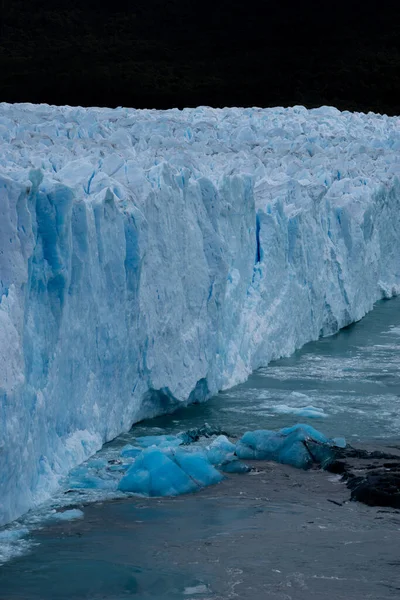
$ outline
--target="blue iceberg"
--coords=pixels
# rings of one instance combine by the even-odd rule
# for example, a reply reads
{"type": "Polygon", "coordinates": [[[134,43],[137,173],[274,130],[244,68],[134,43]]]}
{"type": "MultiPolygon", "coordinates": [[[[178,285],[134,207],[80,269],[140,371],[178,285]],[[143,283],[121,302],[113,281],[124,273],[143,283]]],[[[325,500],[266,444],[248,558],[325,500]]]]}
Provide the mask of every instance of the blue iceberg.
{"type": "Polygon", "coordinates": [[[218,483],[224,478],[221,474],[209,461],[206,454],[202,452],[189,452],[182,450],[173,450],[173,459],[180,468],[200,487],[204,487],[218,483]]]}
{"type": "Polygon", "coordinates": [[[225,435],[219,435],[210,445],[207,450],[207,457],[211,464],[218,466],[219,469],[226,473],[246,473],[251,469],[239,460],[235,453],[236,447],[225,435]]]}
{"type": "MultiPolygon", "coordinates": [[[[299,468],[307,469],[314,465],[325,467],[335,459],[335,448],[340,446],[334,440],[329,438],[309,425],[303,424],[298,424],[292,427],[284,428],[277,432],[268,430],[258,430],[245,433],[236,445],[236,453],[239,458],[245,459],[268,460],[290,465],[299,468]]],[[[343,447],[344,439],[340,438],[341,447],[343,447]]]]}
{"type": "Polygon", "coordinates": [[[149,496],[173,496],[195,491],[199,487],[172,459],[159,449],[150,447],[142,452],[135,460],[119,483],[118,490],[125,492],[132,492],[149,496]]]}

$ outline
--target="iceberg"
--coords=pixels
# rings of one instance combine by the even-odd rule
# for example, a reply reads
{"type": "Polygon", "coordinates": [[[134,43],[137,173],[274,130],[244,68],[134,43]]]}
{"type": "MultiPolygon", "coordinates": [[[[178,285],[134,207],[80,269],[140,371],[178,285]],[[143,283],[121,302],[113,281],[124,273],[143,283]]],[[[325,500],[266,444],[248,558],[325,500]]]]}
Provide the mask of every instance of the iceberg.
{"type": "Polygon", "coordinates": [[[207,457],[211,464],[215,465],[220,470],[226,473],[246,473],[250,471],[250,468],[239,460],[236,454],[236,446],[224,435],[219,435],[210,445],[207,449],[207,457]]]}
{"type": "Polygon", "coordinates": [[[119,483],[118,489],[123,492],[131,492],[141,494],[147,496],[172,496],[192,492],[196,490],[198,486],[178,465],[161,450],[154,448],[150,448],[147,450],[143,451],[128,470],[119,483]]]}
{"type": "Polygon", "coordinates": [[[296,416],[302,417],[313,418],[324,418],[328,416],[323,409],[310,405],[302,407],[297,407],[289,406],[285,404],[280,404],[272,407],[273,412],[280,414],[292,414],[296,416]]]}
{"type": "MultiPolygon", "coordinates": [[[[287,356],[307,342],[332,333],[364,316],[377,300],[398,294],[400,282],[399,246],[400,208],[399,118],[339,111],[333,108],[214,109],[205,107],[166,111],[89,108],[0,103],[0,525],[9,522],[52,495],[63,476],[135,422],[202,400],[245,379],[251,371],[281,356],[287,356]]],[[[146,486],[145,469],[135,476],[146,486]]],[[[87,484],[101,485],[96,479],[88,479],[87,484]]]]}
{"type": "Polygon", "coordinates": [[[303,424],[298,424],[291,427],[284,428],[277,432],[270,430],[259,430],[246,432],[236,445],[236,454],[240,459],[268,460],[290,465],[297,468],[307,469],[313,466],[326,467],[336,458],[335,448],[343,448],[346,444],[343,438],[330,439],[309,425],[303,424]]]}
{"type": "Polygon", "coordinates": [[[218,483],[224,478],[219,471],[210,463],[207,455],[203,452],[189,452],[185,450],[176,450],[172,452],[172,457],[175,463],[200,487],[204,487],[218,483]]]}

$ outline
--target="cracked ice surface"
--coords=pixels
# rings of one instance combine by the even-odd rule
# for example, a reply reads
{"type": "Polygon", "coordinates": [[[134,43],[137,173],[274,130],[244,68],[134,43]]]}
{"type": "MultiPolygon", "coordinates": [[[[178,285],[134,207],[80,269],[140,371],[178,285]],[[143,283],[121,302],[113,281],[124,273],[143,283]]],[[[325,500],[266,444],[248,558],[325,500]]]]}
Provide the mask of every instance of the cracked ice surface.
{"type": "Polygon", "coordinates": [[[400,142],[399,119],[384,116],[342,113],[333,108],[217,109],[204,108],[166,111],[10,105],[0,103],[0,490],[0,524],[18,516],[53,493],[62,475],[141,418],[172,409],[178,403],[199,400],[245,379],[252,370],[291,352],[308,341],[333,332],[364,315],[377,299],[398,293],[400,281],[399,249],[400,211],[400,142]]]}

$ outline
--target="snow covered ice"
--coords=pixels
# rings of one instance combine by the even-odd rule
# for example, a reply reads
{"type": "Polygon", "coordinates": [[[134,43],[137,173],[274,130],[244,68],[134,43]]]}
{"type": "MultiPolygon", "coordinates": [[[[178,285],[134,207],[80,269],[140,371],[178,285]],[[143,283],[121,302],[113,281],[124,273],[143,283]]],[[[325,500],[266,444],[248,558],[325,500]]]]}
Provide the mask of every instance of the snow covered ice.
{"type": "Polygon", "coordinates": [[[246,378],[252,370],[363,317],[377,299],[398,293],[400,282],[399,247],[400,213],[400,142],[399,119],[370,114],[342,113],[333,108],[217,109],[204,108],[166,111],[56,107],[0,104],[0,519],[4,524],[48,497],[57,488],[61,477],[139,419],[171,410],[180,403],[199,401],[246,378]]]}

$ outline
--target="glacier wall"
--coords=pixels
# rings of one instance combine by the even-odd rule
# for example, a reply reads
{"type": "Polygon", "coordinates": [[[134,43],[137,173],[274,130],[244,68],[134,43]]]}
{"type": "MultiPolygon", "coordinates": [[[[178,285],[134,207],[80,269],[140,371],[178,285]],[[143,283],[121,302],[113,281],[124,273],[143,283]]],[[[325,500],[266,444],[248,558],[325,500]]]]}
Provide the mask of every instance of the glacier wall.
{"type": "Polygon", "coordinates": [[[202,108],[162,112],[0,104],[0,524],[7,522],[46,498],[57,486],[61,476],[136,421],[174,408],[179,403],[197,401],[245,379],[252,370],[361,318],[379,298],[392,296],[400,290],[400,183],[400,119],[370,114],[342,113],[333,108],[220,109],[202,108]]]}

